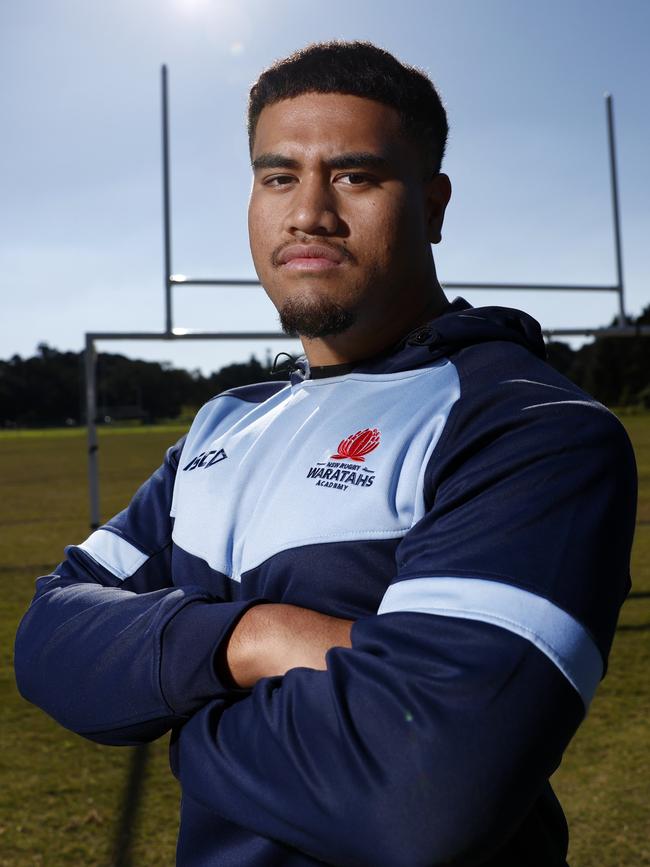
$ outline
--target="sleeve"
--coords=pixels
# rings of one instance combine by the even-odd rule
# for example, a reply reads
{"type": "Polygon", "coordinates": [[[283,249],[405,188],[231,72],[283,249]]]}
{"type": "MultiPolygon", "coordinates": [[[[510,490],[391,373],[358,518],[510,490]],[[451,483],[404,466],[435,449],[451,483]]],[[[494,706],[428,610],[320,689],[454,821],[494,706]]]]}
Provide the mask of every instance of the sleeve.
{"type": "Polygon", "coordinates": [[[233,693],[219,678],[214,663],[214,652],[244,611],[258,600],[230,603],[211,596],[198,586],[173,587],[171,575],[171,530],[170,507],[176,470],[183,440],[169,450],[163,464],[139,489],[128,507],[79,545],[66,547],[66,559],[52,574],[38,579],[35,596],[19,627],[15,645],[15,671],[18,688],[23,697],[42,708],[64,726],[102,744],[130,745],[152,740],[190,716],[198,708],[214,697],[233,693]]]}
{"type": "Polygon", "coordinates": [[[352,629],[352,649],[334,648],[328,654],[326,672],[292,669],[284,677],[260,680],[249,697],[229,707],[218,701],[206,705],[181,729],[172,747],[173,767],[187,796],[232,822],[294,847],[329,864],[404,867],[481,863],[504,846],[533,808],[583,715],[604,666],[619,606],[627,590],[635,495],[634,461],[626,435],[614,417],[594,404],[540,397],[524,386],[511,388],[516,400],[509,409],[498,394],[486,392],[451,418],[426,476],[426,513],[397,546],[397,571],[376,615],[358,621],[352,629]]]}

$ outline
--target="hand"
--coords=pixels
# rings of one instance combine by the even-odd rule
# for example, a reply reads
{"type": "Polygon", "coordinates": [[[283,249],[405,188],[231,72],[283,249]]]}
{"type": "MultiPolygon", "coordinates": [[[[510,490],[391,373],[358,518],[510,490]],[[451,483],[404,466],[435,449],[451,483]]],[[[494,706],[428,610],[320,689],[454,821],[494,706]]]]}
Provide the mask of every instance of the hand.
{"type": "Polygon", "coordinates": [[[250,688],[262,677],[284,675],[290,668],[305,667],[321,670],[326,670],[325,656],[328,650],[334,646],[351,647],[350,632],[354,621],[326,615],[310,609],[287,604],[261,604],[248,609],[238,622],[229,639],[220,661],[225,664],[232,679],[239,688],[250,688]]]}

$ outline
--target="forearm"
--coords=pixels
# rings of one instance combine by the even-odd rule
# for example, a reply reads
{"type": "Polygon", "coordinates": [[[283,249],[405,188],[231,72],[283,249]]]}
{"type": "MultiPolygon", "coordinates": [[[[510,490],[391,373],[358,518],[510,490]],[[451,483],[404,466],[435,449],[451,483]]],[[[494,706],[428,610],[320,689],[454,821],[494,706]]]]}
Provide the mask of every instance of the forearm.
{"type": "Polygon", "coordinates": [[[69,729],[102,743],[129,744],[150,740],[187,718],[211,699],[230,694],[230,689],[219,681],[214,662],[215,653],[246,608],[257,600],[223,602],[197,581],[195,586],[173,586],[170,507],[181,442],[168,451],[164,464],[140,487],[129,506],[80,544],[66,548],[67,559],[50,575],[38,579],[36,593],[16,635],[15,670],[19,692],[69,729]]]}
{"type": "Polygon", "coordinates": [[[236,687],[251,688],[262,677],[282,676],[291,668],[304,667],[320,670],[326,670],[325,654],[333,647],[351,647],[350,633],[353,621],[323,614],[314,610],[286,604],[267,604],[251,607],[239,620],[219,656],[218,666],[226,672],[236,687]]]}
{"type": "Polygon", "coordinates": [[[230,687],[221,683],[214,666],[215,651],[250,601],[227,603],[208,598],[200,587],[168,588],[139,594],[75,577],[64,563],[57,574],[40,579],[36,595],[19,628],[15,648],[15,672],[20,693],[71,730],[102,743],[129,744],[151,740],[185,719],[211,699],[230,694],[230,687]]]}

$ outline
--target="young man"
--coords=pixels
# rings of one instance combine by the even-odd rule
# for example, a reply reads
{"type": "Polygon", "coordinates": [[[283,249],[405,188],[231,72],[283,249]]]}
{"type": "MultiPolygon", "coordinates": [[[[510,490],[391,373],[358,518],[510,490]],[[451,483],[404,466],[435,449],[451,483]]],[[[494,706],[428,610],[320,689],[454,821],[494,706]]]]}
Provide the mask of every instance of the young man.
{"type": "Polygon", "coordinates": [[[76,547],[51,576],[43,577],[16,639],[16,671],[21,692],[72,730],[106,744],[139,744],[172,729],[172,767],[183,788],[178,854],[179,865],[365,865],[369,867],[425,867],[451,863],[508,867],[559,867],[566,863],[567,825],[548,783],[603,674],[620,604],[627,593],[635,498],[635,466],[627,438],[613,415],[546,365],[539,325],[523,312],[447,302],[436,277],[430,244],[439,242],[451,184],[440,168],[447,132],[444,110],[430,80],[369,43],[336,43],[309,47],[266,71],[250,92],[249,131],[253,172],[249,227],[255,268],[287,331],[300,335],[305,351],[288,383],[259,384],[219,395],[200,411],[191,429],[123,512],[76,547]]]}

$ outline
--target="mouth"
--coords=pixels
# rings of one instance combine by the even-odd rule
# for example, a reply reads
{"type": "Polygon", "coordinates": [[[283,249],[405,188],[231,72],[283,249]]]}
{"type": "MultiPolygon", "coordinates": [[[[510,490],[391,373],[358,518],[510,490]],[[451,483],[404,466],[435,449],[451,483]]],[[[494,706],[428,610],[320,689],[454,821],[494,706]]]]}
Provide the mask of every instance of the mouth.
{"type": "Polygon", "coordinates": [[[316,244],[292,244],[285,247],[273,257],[274,263],[284,270],[293,271],[298,270],[315,272],[339,268],[346,258],[344,253],[328,245],[316,244]]]}

